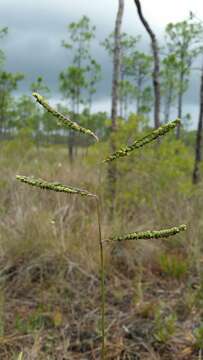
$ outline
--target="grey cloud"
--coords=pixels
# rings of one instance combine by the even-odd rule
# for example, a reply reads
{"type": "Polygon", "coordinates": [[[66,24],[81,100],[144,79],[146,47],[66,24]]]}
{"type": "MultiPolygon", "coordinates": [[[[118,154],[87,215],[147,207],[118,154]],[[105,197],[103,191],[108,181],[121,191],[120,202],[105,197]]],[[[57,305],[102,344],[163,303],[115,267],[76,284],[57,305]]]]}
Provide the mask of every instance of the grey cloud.
{"type": "MultiPolygon", "coordinates": [[[[26,77],[19,88],[19,92],[24,92],[28,90],[30,84],[38,75],[42,75],[50,88],[54,98],[60,98],[58,87],[58,75],[71,61],[71,52],[62,48],[61,41],[66,38],[67,28],[67,24],[73,21],[77,21],[83,14],[87,14],[91,20],[97,27],[97,37],[92,47],[92,51],[96,59],[102,66],[103,74],[103,78],[99,86],[98,92],[95,98],[95,108],[105,110],[105,105],[109,106],[109,98],[111,90],[111,61],[108,56],[100,45],[100,43],[113,29],[117,4],[117,0],[111,0],[111,6],[109,6],[109,0],[104,0],[100,3],[94,0],[31,0],[1,0],[0,5],[0,26],[9,26],[9,33],[7,38],[1,41],[2,46],[5,50],[7,58],[7,69],[14,72],[19,71],[25,73],[26,77]]],[[[142,37],[141,49],[149,49],[149,39],[138,19],[132,2],[130,9],[126,12],[124,24],[124,30],[136,35],[140,33],[142,37]]],[[[196,72],[192,77],[190,89],[185,96],[185,100],[188,105],[188,109],[193,109],[193,113],[197,114],[199,83],[199,74],[196,72]]],[[[162,34],[156,25],[159,39],[162,39],[162,34]]]]}

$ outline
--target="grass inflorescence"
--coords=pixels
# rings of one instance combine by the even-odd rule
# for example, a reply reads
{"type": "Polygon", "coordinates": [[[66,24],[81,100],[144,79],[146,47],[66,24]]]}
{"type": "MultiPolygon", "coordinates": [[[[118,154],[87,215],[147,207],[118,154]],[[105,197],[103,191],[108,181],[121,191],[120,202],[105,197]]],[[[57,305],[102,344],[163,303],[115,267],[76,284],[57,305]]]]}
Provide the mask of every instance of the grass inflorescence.
{"type": "Polygon", "coordinates": [[[75,122],[70,119],[69,117],[65,116],[56,110],[52,107],[50,105],[44,97],[39,94],[35,92],[34,91],[33,95],[39,104],[40,104],[50,113],[58,119],[58,123],[63,126],[70,128],[72,130],[92,136],[97,141],[98,141],[98,137],[92,131],[81,126],[75,122]]]}
{"type": "Polygon", "coordinates": [[[175,235],[181,232],[186,230],[186,225],[184,224],[181,225],[177,227],[174,227],[166,229],[158,230],[146,231],[129,233],[124,235],[118,236],[113,236],[111,237],[107,240],[105,241],[114,241],[133,240],[151,239],[166,238],[175,235]]]}
{"type": "Polygon", "coordinates": [[[70,186],[67,186],[57,182],[50,182],[37,178],[29,177],[18,175],[16,175],[16,179],[22,182],[42,189],[51,190],[57,192],[62,192],[70,194],[77,194],[83,196],[94,196],[95,198],[95,195],[88,192],[88,191],[70,186]]]}
{"type": "MultiPolygon", "coordinates": [[[[67,186],[57,182],[49,182],[42,179],[17,175],[16,178],[22,182],[39,188],[49,190],[71,194],[77,194],[83,196],[90,196],[95,198],[97,206],[98,230],[98,234],[100,257],[100,267],[101,271],[100,275],[101,291],[101,359],[105,360],[106,356],[105,331],[105,274],[104,251],[103,244],[106,240],[102,241],[100,205],[100,201],[98,196],[85,190],[70,186],[67,186]]],[[[147,144],[164,135],[181,123],[177,118],[175,121],[168,123],[153,131],[151,133],[140,139],[135,141],[132,145],[128,146],[117,151],[105,159],[104,162],[108,162],[127,155],[135,149],[142,147],[147,144]]],[[[134,232],[124,235],[111,237],[106,241],[118,241],[129,240],[165,238],[177,234],[182,231],[186,230],[186,225],[182,225],[157,231],[134,232]]],[[[34,92],[33,95],[40,104],[49,112],[56,117],[59,123],[66,126],[72,130],[93,136],[97,140],[98,140],[97,136],[90,130],[82,127],[52,108],[42,96],[34,92]]]]}
{"type": "Polygon", "coordinates": [[[140,148],[149,143],[150,143],[155,140],[164,135],[175,128],[176,127],[182,123],[179,121],[181,120],[177,119],[173,121],[168,123],[161,126],[157,129],[153,130],[150,134],[148,134],[142,138],[135,141],[130,145],[122,148],[121,149],[116,151],[105,159],[103,162],[109,162],[117,159],[121,157],[127,156],[134,150],[140,148]]]}

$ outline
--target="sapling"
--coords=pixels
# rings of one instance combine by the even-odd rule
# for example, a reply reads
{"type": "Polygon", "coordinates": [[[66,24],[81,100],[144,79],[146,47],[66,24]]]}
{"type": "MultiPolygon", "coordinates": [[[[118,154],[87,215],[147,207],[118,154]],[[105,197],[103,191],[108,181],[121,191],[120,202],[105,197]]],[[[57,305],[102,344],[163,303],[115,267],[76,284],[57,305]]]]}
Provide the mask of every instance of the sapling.
{"type": "MultiPolygon", "coordinates": [[[[96,201],[98,228],[98,239],[100,255],[100,273],[101,295],[101,359],[105,360],[106,352],[105,340],[106,336],[105,327],[105,275],[104,252],[104,246],[106,242],[113,241],[120,241],[144,239],[149,239],[166,238],[170,236],[175,235],[186,229],[185,225],[164,229],[157,231],[148,231],[136,232],[123,235],[111,236],[107,239],[102,239],[101,222],[101,209],[99,196],[86,190],[70,186],[67,186],[57,182],[50,182],[40,179],[20,175],[16,175],[16,178],[22,182],[42,189],[66,193],[74,195],[86,196],[91,198],[96,201]]],[[[180,124],[180,120],[176,118],[176,120],[160,127],[144,137],[134,142],[130,145],[115,152],[102,161],[105,163],[113,161],[120,158],[128,155],[136,149],[142,147],[147,144],[166,134],[180,124]]],[[[51,107],[45,99],[40,95],[34,92],[33,95],[38,102],[50,113],[57,118],[59,125],[65,126],[72,130],[80,132],[86,135],[90,135],[96,140],[98,140],[97,136],[90,130],[80,126],[80,125],[63,115],[51,107]]]]}

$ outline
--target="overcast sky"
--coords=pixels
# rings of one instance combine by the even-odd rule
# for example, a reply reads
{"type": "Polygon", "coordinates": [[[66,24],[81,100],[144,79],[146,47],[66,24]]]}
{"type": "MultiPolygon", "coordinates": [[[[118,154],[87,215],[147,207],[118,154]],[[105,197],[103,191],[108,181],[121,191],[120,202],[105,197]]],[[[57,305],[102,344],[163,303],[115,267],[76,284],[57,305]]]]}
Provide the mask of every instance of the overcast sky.
{"type": "MultiPolygon", "coordinates": [[[[26,74],[26,78],[21,85],[20,92],[28,91],[29,85],[37,76],[42,75],[51,90],[53,99],[60,100],[60,95],[58,89],[58,75],[68,64],[71,60],[71,53],[61,47],[61,41],[66,38],[67,28],[67,24],[73,21],[78,21],[82,15],[86,14],[97,27],[96,35],[96,39],[92,50],[98,62],[102,65],[103,75],[103,80],[99,86],[99,90],[94,105],[95,110],[105,110],[109,103],[111,72],[111,65],[109,57],[99,45],[102,40],[113,30],[118,0],[104,0],[100,1],[94,0],[0,0],[0,27],[8,26],[9,30],[8,36],[2,41],[0,45],[5,51],[7,59],[7,69],[12,72],[19,71],[26,74]]],[[[160,42],[163,40],[164,29],[167,23],[181,21],[188,17],[189,11],[194,12],[197,16],[203,20],[203,0],[187,0],[183,1],[173,0],[142,0],[143,11],[150,24],[156,32],[160,42]]],[[[149,39],[138,19],[135,6],[133,0],[126,0],[123,30],[133,35],[142,34],[141,49],[149,49],[149,39]]],[[[197,71],[192,77],[191,87],[185,98],[187,103],[185,110],[192,112],[194,125],[195,124],[198,112],[199,73],[197,71]]]]}

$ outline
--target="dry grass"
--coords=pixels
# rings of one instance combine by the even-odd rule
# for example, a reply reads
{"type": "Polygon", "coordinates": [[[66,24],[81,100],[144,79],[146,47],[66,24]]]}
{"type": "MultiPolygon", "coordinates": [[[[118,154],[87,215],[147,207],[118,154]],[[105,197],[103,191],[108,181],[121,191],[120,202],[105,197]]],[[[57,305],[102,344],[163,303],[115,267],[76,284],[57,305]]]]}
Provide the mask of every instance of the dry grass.
{"type": "Polygon", "coordinates": [[[179,165],[180,171],[173,174],[174,165],[165,164],[163,160],[168,158],[168,150],[162,149],[162,158],[158,165],[151,150],[145,155],[138,153],[136,158],[121,166],[116,218],[113,224],[109,224],[106,215],[108,202],[106,198],[105,171],[101,173],[95,165],[94,154],[90,152],[90,160],[80,160],[84,155],[82,149],[72,169],[68,163],[66,149],[60,147],[35,149],[26,138],[14,142],[1,145],[0,165],[2,170],[0,184],[0,254],[1,258],[0,335],[0,359],[17,359],[18,354],[23,350],[23,359],[60,359],[99,359],[100,341],[100,292],[98,275],[99,265],[98,244],[96,239],[97,229],[94,201],[90,200],[33,190],[16,182],[15,177],[17,172],[84,188],[91,192],[100,194],[103,201],[103,237],[114,234],[178,224],[184,222],[188,225],[188,233],[179,235],[173,239],[131,243],[119,245],[108,245],[106,249],[107,287],[107,300],[108,304],[107,323],[108,335],[107,339],[108,359],[122,360],[147,359],[200,359],[200,350],[196,345],[194,329],[200,325],[202,313],[203,284],[201,288],[201,269],[203,258],[201,250],[203,189],[202,185],[195,191],[190,185],[190,158],[187,152],[180,153],[183,158],[179,165]],[[127,171],[130,162],[131,171],[127,171]]]}

